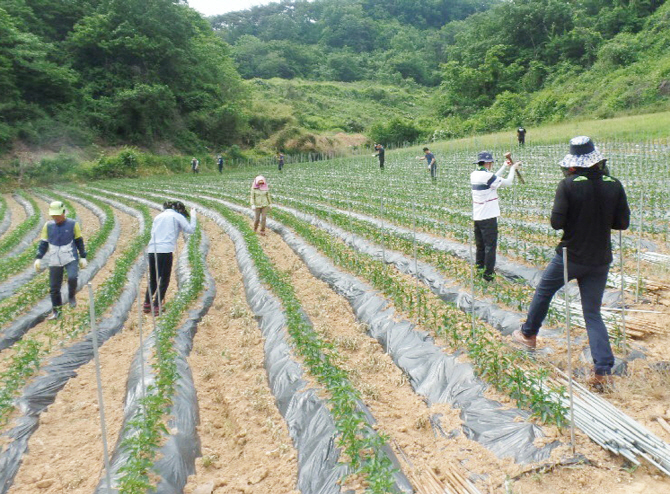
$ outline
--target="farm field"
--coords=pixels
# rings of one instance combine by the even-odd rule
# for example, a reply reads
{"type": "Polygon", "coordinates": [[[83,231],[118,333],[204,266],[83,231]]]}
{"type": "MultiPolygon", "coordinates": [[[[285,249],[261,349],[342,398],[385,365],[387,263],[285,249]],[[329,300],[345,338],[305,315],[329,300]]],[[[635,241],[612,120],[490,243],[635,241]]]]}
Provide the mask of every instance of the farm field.
{"type": "MultiPolygon", "coordinates": [[[[670,148],[667,142],[597,142],[613,175],[623,181],[631,208],[631,229],[612,235],[614,257],[603,309],[617,359],[616,388],[600,394],[583,386],[591,366],[576,285],[568,287],[572,342],[569,367],[564,297],[557,296],[535,354],[528,354],[511,345],[509,335],[523,320],[535,287],[560,238],[548,221],[565,145],[528,146],[514,151],[526,182],[502,191],[497,277],[487,284],[473,274],[469,176],[477,149],[436,152],[439,173],[435,183],[414,150],[387,151],[384,172],[370,155],[302,164],[288,162],[280,173],[274,166],[249,166],[216,174],[179,175],[29,189],[1,195],[0,216],[0,485],[3,493],[184,492],[188,494],[389,492],[526,493],[670,493],[670,148]],[[80,275],[79,305],[55,322],[49,321],[48,274],[32,270],[35,241],[51,200],[63,200],[82,226],[91,263],[80,275]],[[179,242],[173,279],[160,317],[142,314],[137,302],[146,288],[146,260],[142,254],[150,236],[151,222],[165,200],[180,200],[197,210],[198,230],[179,242]],[[258,173],[267,177],[274,203],[265,237],[254,234],[249,199],[251,182],[258,173]],[[104,396],[104,435],[101,426],[98,388],[104,396]],[[568,369],[575,377],[570,408],[568,369]],[[93,347],[99,347],[99,377],[96,370],[93,347]],[[105,469],[104,436],[111,463],[105,469]],[[571,417],[575,423],[574,452],[571,443],[571,417]]],[[[492,149],[497,167],[507,148],[492,149]]]]}

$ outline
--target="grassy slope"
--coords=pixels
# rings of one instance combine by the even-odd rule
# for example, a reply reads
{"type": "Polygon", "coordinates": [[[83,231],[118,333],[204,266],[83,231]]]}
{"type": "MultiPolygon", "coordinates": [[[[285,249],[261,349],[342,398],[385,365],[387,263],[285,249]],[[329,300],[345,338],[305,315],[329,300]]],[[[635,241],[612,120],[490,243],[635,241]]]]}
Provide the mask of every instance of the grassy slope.
{"type": "Polygon", "coordinates": [[[262,106],[269,104],[274,106],[283,105],[289,108],[300,126],[313,131],[342,131],[357,132],[367,128],[376,121],[396,117],[413,118],[427,115],[430,111],[430,103],[431,95],[428,89],[418,86],[410,87],[376,85],[369,82],[318,82],[295,79],[289,80],[275,78],[268,80],[256,79],[248,82],[253,89],[256,105],[262,106]]]}

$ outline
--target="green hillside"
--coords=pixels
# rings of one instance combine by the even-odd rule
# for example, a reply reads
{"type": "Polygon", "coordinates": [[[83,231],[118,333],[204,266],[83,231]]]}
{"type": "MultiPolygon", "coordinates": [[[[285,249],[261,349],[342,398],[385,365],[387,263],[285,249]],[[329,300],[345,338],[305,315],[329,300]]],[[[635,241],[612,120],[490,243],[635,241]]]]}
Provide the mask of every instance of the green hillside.
{"type": "Polygon", "coordinates": [[[127,153],[143,153],[178,170],[182,155],[212,156],[221,153],[230,160],[268,156],[282,150],[288,153],[335,153],[365,142],[380,141],[388,146],[452,139],[545,124],[670,111],[670,4],[661,1],[625,2],[610,0],[288,0],[205,19],[180,0],[82,0],[74,7],[59,0],[4,0],[0,10],[0,181],[53,179],[83,161],[92,176],[132,172],[135,166],[127,153]],[[119,172],[116,161],[125,163],[119,172]]]}

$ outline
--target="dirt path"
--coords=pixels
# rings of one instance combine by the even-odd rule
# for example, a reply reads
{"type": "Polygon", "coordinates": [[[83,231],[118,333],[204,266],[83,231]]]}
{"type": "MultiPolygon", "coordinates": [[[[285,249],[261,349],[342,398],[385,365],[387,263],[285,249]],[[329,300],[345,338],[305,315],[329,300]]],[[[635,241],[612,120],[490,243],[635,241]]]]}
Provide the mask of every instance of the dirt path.
{"type": "Polygon", "coordinates": [[[246,302],[242,278],[237,266],[233,244],[212,221],[204,220],[205,231],[212,241],[208,261],[209,268],[217,284],[217,294],[213,305],[198,327],[193,350],[189,358],[197,391],[200,410],[200,425],[198,429],[202,445],[203,456],[196,461],[197,473],[190,477],[184,492],[189,494],[210,486],[216,494],[245,492],[251,494],[292,493],[297,481],[297,459],[286,425],[278,410],[270,391],[264,366],[263,342],[258,325],[246,302]]]}
{"type": "MultiPolygon", "coordinates": [[[[469,440],[460,432],[454,439],[435,434],[430,424],[430,417],[440,416],[440,424],[447,433],[460,428],[462,421],[459,416],[460,411],[445,404],[435,404],[428,407],[423,399],[413,391],[406,377],[376,341],[365,334],[365,328],[356,319],[348,302],[332,290],[323,282],[313,277],[308,269],[286,244],[276,234],[269,234],[262,242],[265,250],[279,270],[288,274],[304,309],[310,318],[316,331],[327,341],[334,343],[341,358],[341,366],[347,370],[355,387],[361,391],[365,402],[378,422],[378,429],[391,437],[391,443],[405,473],[416,476],[423,483],[428,470],[432,470],[444,482],[447,471],[456,469],[466,476],[471,472],[480,473],[489,472],[494,483],[502,481],[502,470],[511,466],[511,460],[500,460],[492,453],[479,444],[469,440]]],[[[354,479],[346,486],[362,493],[364,488],[354,479]]]]}
{"type": "Polygon", "coordinates": [[[6,199],[8,213],[11,212],[11,222],[9,227],[6,231],[0,238],[1,239],[6,236],[10,234],[20,224],[27,219],[26,212],[22,205],[17,202],[11,194],[6,194],[2,196],[6,199]]]}
{"type": "MultiPolygon", "coordinates": [[[[579,493],[670,492],[670,480],[654,469],[646,466],[629,470],[623,469],[624,460],[605,451],[577,430],[576,444],[577,452],[586,456],[594,465],[568,468],[557,468],[554,472],[543,474],[530,473],[535,465],[522,466],[498,459],[478,444],[464,439],[462,435],[441,445],[434,437],[429,426],[424,429],[428,416],[437,412],[436,407],[426,408],[423,402],[418,403],[411,390],[399,394],[398,388],[409,387],[397,376],[399,372],[375,342],[370,341],[360,330],[347,303],[321,282],[310,275],[307,269],[278,236],[271,234],[263,241],[266,252],[281,269],[290,274],[299,297],[318,331],[337,345],[351,374],[357,378],[357,385],[363,392],[366,402],[379,422],[380,428],[395,440],[395,450],[398,455],[398,444],[416,468],[415,473],[431,468],[436,472],[444,472],[455,459],[468,471],[485,474],[488,478],[477,486],[484,492],[504,492],[505,477],[520,477],[514,484],[514,493],[537,493],[539,483],[543,492],[574,493],[574,485],[580,485],[579,493]]],[[[545,440],[559,439],[565,444],[555,450],[549,462],[559,462],[570,455],[568,430],[562,432],[552,427],[542,427],[548,436],[545,440]]],[[[457,413],[444,406],[439,411],[447,422],[446,430],[458,429],[462,425],[457,413]]],[[[486,394],[509,404],[509,399],[489,390],[486,394]]],[[[659,426],[653,427],[645,420],[641,420],[662,438],[666,436],[658,432],[659,426]]],[[[643,405],[648,407],[658,396],[659,392],[643,405]]],[[[660,411],[659,406],[647,410],[647,414],[660,411]]],[[[656,402],[670,405],[666,400],[656,402]]]]}

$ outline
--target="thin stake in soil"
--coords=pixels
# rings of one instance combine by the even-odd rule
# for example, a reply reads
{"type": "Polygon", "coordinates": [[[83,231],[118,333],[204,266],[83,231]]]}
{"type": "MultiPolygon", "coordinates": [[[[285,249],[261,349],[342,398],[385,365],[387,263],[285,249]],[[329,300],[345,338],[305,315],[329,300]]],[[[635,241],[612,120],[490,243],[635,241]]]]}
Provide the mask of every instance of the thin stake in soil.
{"type": "Polygon", "coordinates": [[[108,490],[112,489],[109,457],[107,440],[106,423],[104,409],[104,403],[102,389],[100,366],[98,350],[98,345],[96,324],[94,295],[91,283],[87,283],[89,294],[89,301],[90,319],[92,343],[94,356],[94,361],[96,373],[97,390],[100,414],[101,431],[103,446],[103,455],[105,467],[105,472],[108,490]]]}
{"type": "Polygon", "coordinates": [[[644,190],[642,188],[641,193],[639,211],[640,211],[639,218],[638,243],[637,241],[637,275],[636,282],[635,303],[637,304],[639,300],[640,286],[640,271],[641,249],[641,240],[643,224],[644,197],[644,190]]]}
{"type": "Polygon", "coordinates": [[[568,268],[567,248],[563,246],[563,261],[564,267],[563,271],[564,277],[564,290],[566,313],[566,326],[567,348],[567,357],[568,361],[567,365],[569,389],[570,417],[571,447],[573,457],[575,454],[575,432],[574,417],[573,394],[572,356],[571,351],[571,328],[570,311],[568,283],[569,283],[568,268]]]}
{"type": "Polygon", "coordinates": [[[472,236],[475,234],[471,231],[468,237],[469,239],[470,272],[471,292],[471,321],[472,325],[471,334],[474,339],[475,333],[475,312],[474,308],[475,302],[475,294],[474,271],[474,265],[475,261],[473,255],[472,236]]]}
{"type": "Polygon", "coordinates": [[[621,295],[621,313],[622,335],[623,340],[622,343],[622,348],[624,357],[627,353],[626,327],[625,320],[625,301],[624,278],[624,256],[623,251],[622,232],[623,231],[619,230],[619,251],[620,257],[621,295]]]}
{"type": "Polygon", "coordinates": [[[143,320],[142,307],[142,297],[141,284],[138,280],[137,290],[138,294],[137,300],[138,312],[138,327],[139,337],[140,359],[140,367],[141,383],[142,403],[146,402],[145,401],[145,388],[144,361],[143,338],[143,329],[142,324],[143,320]]]}

